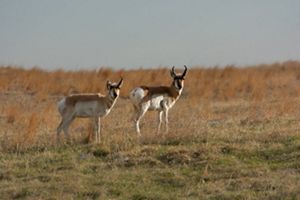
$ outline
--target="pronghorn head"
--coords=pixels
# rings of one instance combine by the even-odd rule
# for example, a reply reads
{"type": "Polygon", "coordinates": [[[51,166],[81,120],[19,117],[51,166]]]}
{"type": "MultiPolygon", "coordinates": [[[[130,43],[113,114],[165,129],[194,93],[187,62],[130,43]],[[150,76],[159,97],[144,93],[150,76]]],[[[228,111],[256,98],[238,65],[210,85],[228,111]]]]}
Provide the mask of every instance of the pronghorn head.
{"type": "Polygon", "coordinates": [[[113,99],[115,99],[119,96],[121,85],[122,87],[123,82],[123,78],[122,77],[118,83],[112,83],[109,81],[107,81],[106,85],[108,92],[109,96],[113,99]]]}
{"type": "Polygon", "coordinates": [[[170,72],[171,75],[173,79],[172,85],[173,85],[179,90],[181,90],[183,88],[184,84],[184,78],[186,74],[187,70],[187,68],[184,64],[184,68],[185,68],[183,73],[179,75],[176,74],[174,69],[175,67],[173,66],[170,72]]]}

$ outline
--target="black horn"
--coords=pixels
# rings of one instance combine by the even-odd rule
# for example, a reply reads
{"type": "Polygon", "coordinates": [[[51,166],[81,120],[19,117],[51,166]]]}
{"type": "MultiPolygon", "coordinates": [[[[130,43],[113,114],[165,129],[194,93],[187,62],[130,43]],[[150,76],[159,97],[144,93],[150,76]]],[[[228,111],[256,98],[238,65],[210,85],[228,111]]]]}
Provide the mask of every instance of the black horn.
{"type": "Polygon", "coordinates": [[[175,66],[173,66],[170,72],[171,75],[174,79],[176,76],[176,74],[174,70],[175,66]]]}
{"type": "Polygon", "coordinates": [[[185,77],[187,70],[187,68],[185,64],[184,67],[185,68],[184,71],[181,76],[183,79],[185,77]]]}
{"type": "Polygon", "coordinates": [[[120,88],[122,86],[123,82],[123,78],[121,76],[121,79],[118,84],[117,87],[120,88]]]}

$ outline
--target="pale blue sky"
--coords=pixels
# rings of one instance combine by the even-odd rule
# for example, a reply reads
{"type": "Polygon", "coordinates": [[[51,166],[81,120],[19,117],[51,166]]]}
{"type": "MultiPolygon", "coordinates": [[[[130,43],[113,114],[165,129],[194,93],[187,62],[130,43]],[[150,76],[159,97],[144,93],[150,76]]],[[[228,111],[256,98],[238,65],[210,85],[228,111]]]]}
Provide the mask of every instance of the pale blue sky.
{"type": "Polygon", "coordinates": [[[181,66],[185,64],[189,66],[201,65],[207,67],[217,65],[223,66],[228,64],[245,65],[279,62],[291,59],[300,61],[300,0],[294,0],[200,0],[109,0],[105,1],[97,0],[5,0],[0,0],[0,65],[19,65],[27,67],[37,66],[47,69],[63,68],[68,69],[91,68],[103,66],[110,66],[116,68],[130,68],[166,66],[181,66]]]}

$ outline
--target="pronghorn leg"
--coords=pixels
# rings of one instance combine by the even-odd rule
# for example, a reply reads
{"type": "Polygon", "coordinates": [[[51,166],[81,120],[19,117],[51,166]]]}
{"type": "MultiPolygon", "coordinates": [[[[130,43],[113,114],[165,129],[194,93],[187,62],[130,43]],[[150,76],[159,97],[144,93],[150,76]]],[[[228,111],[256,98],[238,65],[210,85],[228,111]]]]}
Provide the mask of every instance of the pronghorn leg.
{"type": "Polygon", "coordinates": [[[161,126],[162,120],[163,111],[159,111],[158,116],[158,121],[157,134],[159,134],[161,126]]]}
{"type": "Polygon", "coordinates": [[[101,139],[101,133],[100,135],[101,129],[101,125],[100,116],[98,119],[98,124],[97,122],[98,126],[97,132],[98,134],[98,143],[100,143],[101,139]]]}
{"type": "Polygon", "coordinates": [[[62,126],[62,128],[64,132],[65,137],[68,141],[70,139],[68,129],[69,131],[69,127],[71,123],[72,123],[75,118],[75,115],[72,114],[69,118],[63,119],[62,126]]]}
{"type": "Polygon", "coordinates": [[[61,115],[62,118],[60,123],[57,128],[57,142],[61,141],[60,140],[60,134],[62,130],[64,131],[64,135],[67,136],[68,136],[68,128],[69,124],[73,121],[75,117],[74,113],[72,113],[72,109],[66,109],[61,115]]]}
{"type": "Polygon", "coordinates": [[[166,131],[167,133],[169,129],[168,124],[169,123],[168,120],[168,111],[167,108],[164,112],[165,121],[166,131]]]}
{"type": "Polygon", "coordinates": [[[67,121],[69,121],[64,117],[63,117],[58,127],[57,128],[57,140],[59,143],[60,139],[60,134],[63,129],[65,136],[68,135],[68,126],[69,126],[67,121]]]}
{"type": "Polygon", "coordinates": [[[95,137],[96,143],[100,143],[100,118],[98,117],[97,116],[94,120],[94,127],[95,137]]]}
{"type": "Polygon", "coordinates": [[[137,134],[140,136],[141,135],[140,131],[140,127],[139,122],[140,124],[140,118],[138,118],[135,122],[135,126],[137,134]]]}
{"type": "Polygon", "coordinates": [[[132,118],[135,122],[136,121],[139,108],[138,110],[138,107],[135,105],[133,105],[134,111],[132,118]]]}
{"type": "Polygon", "coordinates": [[[136,131],[139,136],[141,135],[140,131],[140,127],[139,124],[141,119],[146,112],[148,108],[149,107],[141,107],[138,112],[137,115],[135,122],[136,131]]]}
{"type": "Polygon", "coordinates": [[[57,133],[56,138],[58,143],[60,140],[60,133],[62,130],[63,120],[63,118],[57,128],[57,133]]]}
{"type": "Polygon", "coordinates": [[[165,132],[168,132],[169,127],[168,126],[168,109],[167,105],[165,101],[163,101],[162,104],[164,118],[165,126],[165,132]]]}

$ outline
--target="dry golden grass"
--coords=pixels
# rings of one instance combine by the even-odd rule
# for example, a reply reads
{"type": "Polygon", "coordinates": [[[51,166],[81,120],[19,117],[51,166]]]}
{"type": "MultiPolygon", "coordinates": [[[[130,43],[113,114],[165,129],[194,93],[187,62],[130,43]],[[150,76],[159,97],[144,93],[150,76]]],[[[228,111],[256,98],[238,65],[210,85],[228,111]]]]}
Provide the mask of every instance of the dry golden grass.
{"type": "MultiPolygon", "coordinates": [[[[186,81],[186,94],[191,98],[198,98],[210,100],[229,100],[236,99],[257,100],[286,97],[295,97],[299,95],[299,89],[298,85],[300,77],[299,67],[300,63],[295,61],[289,61],[282,63],[277,63],[270,65],[263,65],[240,68],[233,66],[228,66],[224,68],[208,68],[210,69],[196,68],[190,69],[186,81]]],[[[117,81],[122,75],[126,81],[122,90],[122,96],[127,96],[128,92],[134,87],[141,84],[168,85],[170,82],[169,69],[163,68],[155,70],[121,70],[115,71],[105,68],[101,68],[98,70],[91,70],[69,71],[58,70],[53,72],[46,72],[35,68],[27,70],[21,68],[7,67],[1,67],[1,75],[0,88],[4,91],[18,90],[36,95],[45,100],[48,95],[60,95],[67,94],[71,92],[91,92],[104,91],[106,80],[110,80],[117,81]]]]}
{"type": "Polygon", "coordinates": [[[35,199],[169,199],[299,199],[300,189],[300,138],[299,134],[300,82],[300,62],[289,61],[287,62],[241,68],[233,66],[222,68],[193,68],[188,71],[183,94],[170,112],[170,131],[166,134],[155,135],[157,113],[148,112],[141,123],[142,138],[138,138],[135,133],[131,117],[133,109],[127,97],[129,91],[137,85],[170,85],[169,69],[164,68],[153,70],[120,70],[116,71],[106,68],[95,70],[67,71],[60,70],[49,72],[34,68],[27,70],[15,67],[0,67],[0,192],[4,199],[20,198],[35,199]],[[72,143],[55,144],[56,128],[60,120],[55,103],[64,95],[74,92],[105,92],[105,84],[107,80],[117,81],[124,76],[124,85],[121,91],[121,95],[111,113],[101,121],[101,145],[86,144],[93,139],[91,122],[87,119],[76,119],[70,129],[72,143]]]}

